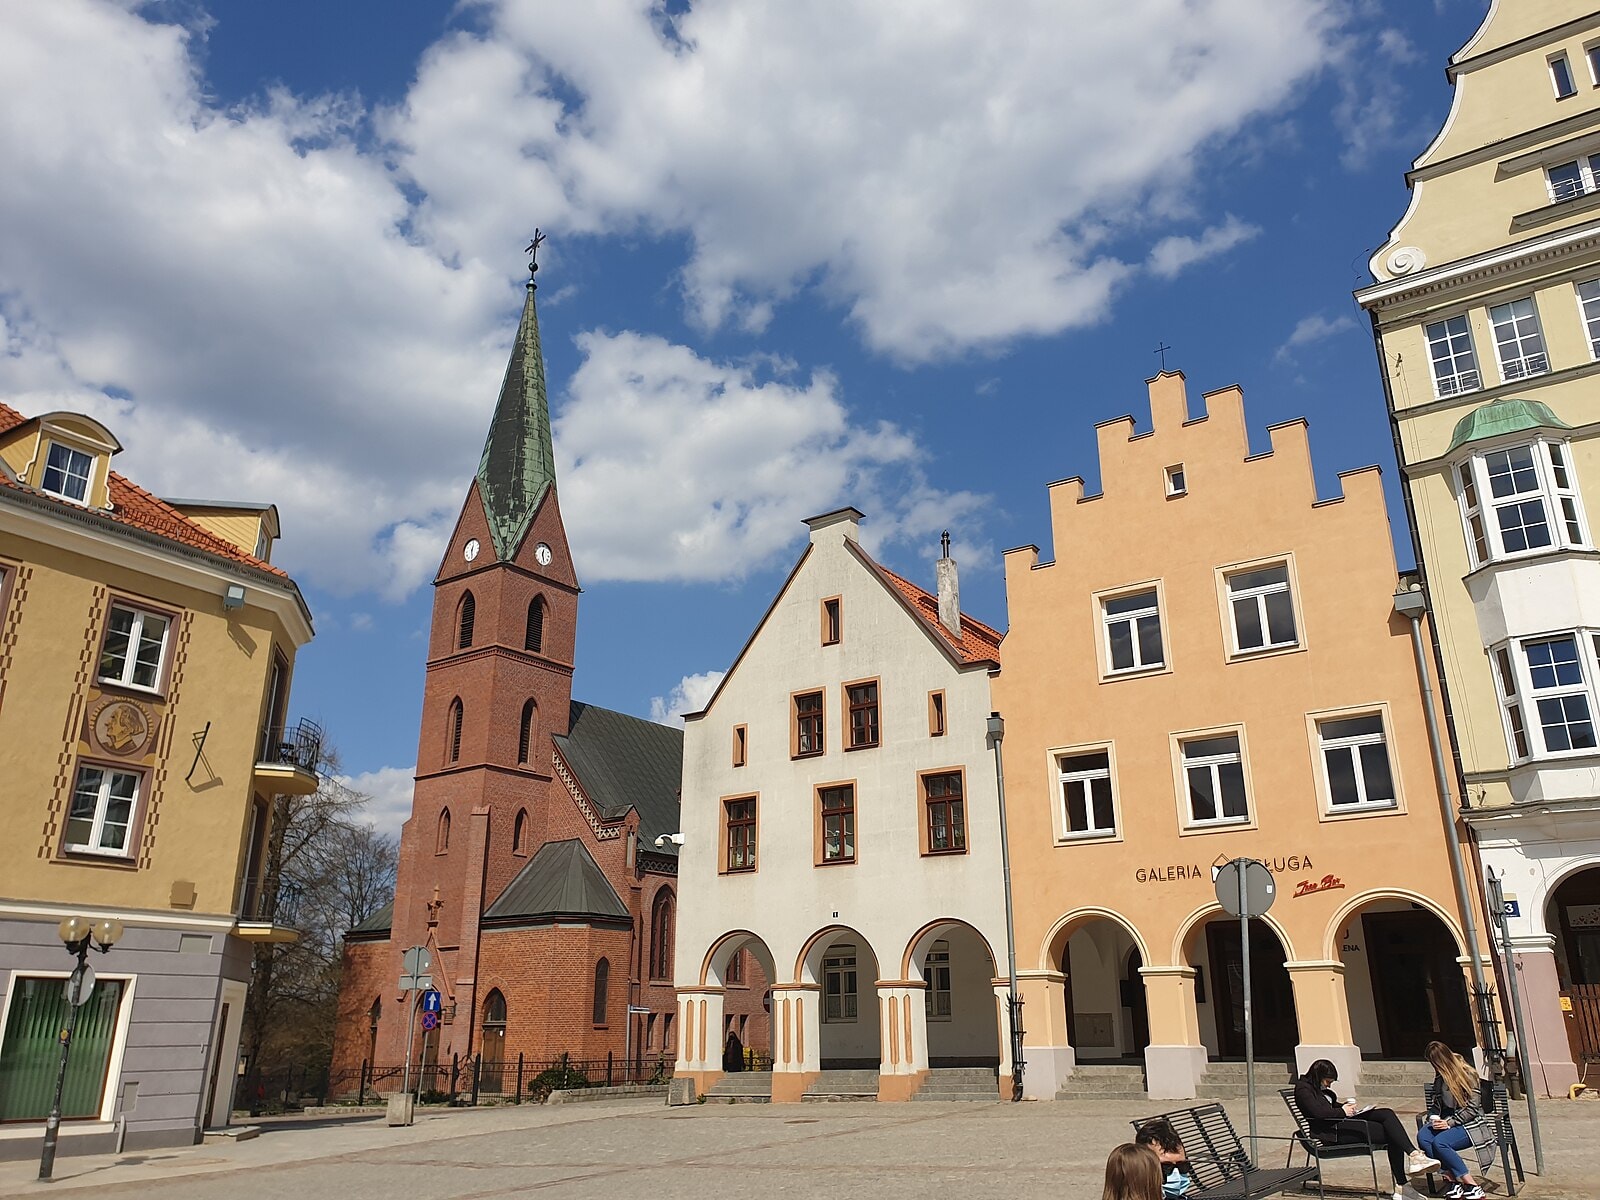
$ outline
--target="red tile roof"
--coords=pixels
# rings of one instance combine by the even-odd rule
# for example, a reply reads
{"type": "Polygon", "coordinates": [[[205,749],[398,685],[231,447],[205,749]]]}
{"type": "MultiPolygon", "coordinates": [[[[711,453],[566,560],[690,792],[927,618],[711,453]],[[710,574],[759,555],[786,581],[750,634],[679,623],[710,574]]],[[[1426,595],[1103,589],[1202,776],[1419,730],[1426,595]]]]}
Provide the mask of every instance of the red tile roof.
{"type": "Polygon", "coordinates": [[[1000,662],[1001,633],[964,613],[960,617],[961,637],[956,637],[939,621],[937,597],[878,563],[852,542],[864,562],[880,574],[923,621],[964,663],[1000,662]]]}
{"type": "MultiPolygon", "coordinates": [[[[112,522],[157,535],[172,541],[286,578],[286,572],[247,553],[205,529],[165,502],[113,470],[109,475],[108,488],[113,509],[109,512],[97,511],[95,515],[112,522]]],[[[20,412],[0,401],[0,435],[28,420],[20,412]]],[[[0,470],[0,485],[43,497],[69,508],[78,508],[11,479],[6,472],[0,470]]]]}

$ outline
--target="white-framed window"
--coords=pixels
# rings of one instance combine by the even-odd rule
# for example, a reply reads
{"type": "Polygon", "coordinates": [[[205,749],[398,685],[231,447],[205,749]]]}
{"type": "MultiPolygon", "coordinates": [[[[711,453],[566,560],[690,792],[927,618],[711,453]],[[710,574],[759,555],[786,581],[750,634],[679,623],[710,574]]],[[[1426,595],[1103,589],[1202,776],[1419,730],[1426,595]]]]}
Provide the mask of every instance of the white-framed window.
{"type": "Polygon", "coordinates": [[[1424,326],[1436,392],[1440,398],[1481,390],[1482,383],[1472,339],[1469,320],[1464,313],[1424,326]]]}
{"type": "Polygon", "coordinates": [[[1164,473],[1167,496],[1177,496],[1185,494],[1187,490],[1184,465],[1180,463],[1166,467],[1164,473]]]}
{"type": "Polygon", "coordinates": [[[1514,759],[1521,760],[1530,757],[1531,749],[1523,717],[1519,683],[1508,646],[1501,646],[1494,650],[1493,655],[1508,736],[1514,759]]]}
{"type": "Polygon", "coordinates": [[[1180,744],[1187,802],[1187,817],[1189,825],[1200,826],[1245,822],[1250,818],[1240,738],[1236,732],[1214,736],[1184,739],[1180,744]]]}
{"type": "Polygon", "coordinates": [[[1595,43],[1585,47],[1585,57],[1587,62],[1592,85],[1600,88],[1600,43],[1595,43]]]}
{"type": "Polygon", "coordinates": [[[926,1016],[927,1020],[946,1021],[952,1020],[950,951],[947,941],[941,940],[935,942],[928,952],[924,969],[924,979],[927,985],[925,995],[926,1016]]]}
{"type": "Polygon", "coordinates": [[[101,766],[84,764],[79,767],[65,827],[64,848],[69,851],[123,857],[131,854],[130,835],[139,794],[140,777],[137,773],[101,766]]]}
{"type": "Polygon", "coordinates": [[[1136,671],[1162,666],[1165,662],[1157,591],[1154,587],[1134,593],[1106,598],[1101,601],[1106,643],[1106,662],[1108,672],[1136,671]]]}
{"type": "Polygon", "coordinates": [[[1549,755],[1595,750],[1597,744],[1594,723],[1593,683],[1596,675],[1592,639],[1571,633],[1522,641],[1521,649],[1529,686],[1535,749],[1549,755]]]}
{"type": "Polygon", "coordinates": [[[1490,307],[1488,311],[1495,339],[1498,362],[1503,381],[1509,382],[1549,372],[1549,363],[1533,297],[1525,297],[1490,307]]]}
{"type": "Polygon", "coordinates": [[[41,490],[48,494],[80,504],[86,504],[94,463],[94,456],[57,442],[49,442],[45,467],[41,482],[41,490]]]}
{"type": "Polygon", "coordinates": [[[1553,440],[1539,441],[1482,452],[1457,466],[1456,477],[1463,519],[1475,565],[1558,549],[1586,548],[1590,545],[1585,517],[1566,443],[1553,440]]]}
{"type": "Polygon", "coordinates": [[[1067,837],[1093,837],[1111,835],[1116,832],[1114,795],[1110,766],[1109,751],[1059,755],[1057,760],[1063,807],[1063,829],[1067,837]]]}
{"type": "Polygon", "coordinates": [[[855,949],[854,945],[839,945],[831,948],[824,959],[824,997],[823,1020],[829,1022],[855,1022],[858,1011],[858,988],[855,949]]]}
{"type": "Polygon", "coordinates": [[[111,607],[104,644],[102,648],[98,676],[101,681],[154,690],[159,686],[167,639],[171,624],[168,617],[118,604],[111,607]]]}
{"type": "Polygon", "coordinates": [[[1566,55],[1562,53],[1550,57],[1548,61],[1550,76],[1557,99],[1566,99],[1576,94],[1577,88],[1573,71],[1566,55]]]}
{"type": "Polygon", "coordinates": [[[1547,183],[1551,200],[1556,203],[1574,199],[1594,192],[1600,188],[1600,154],[1584,156],[1547,167],[1546,172],[1547,183]]]}
{"type": "Polygon", "coordinates": [[[1235,652],[1242,653],[1293,646],[1299,643],[1288,566],[1286,561],[1229,574],[1226,579],[1235,652]]]}
{"type": "Polygon", "coordinates": [[[1397,804],[1397,793],[1392,772],[1383,716],[1380,712],[1319,719],[1316,724],[1323,762],[1328,810],[1333,812],[1394,808],[1397,804]]]}
{"type": "Polygon", "coordinates": [[[1578,283],[1575,289],[1592,358],[1600,359],[1600,278],[1578,283]]]}

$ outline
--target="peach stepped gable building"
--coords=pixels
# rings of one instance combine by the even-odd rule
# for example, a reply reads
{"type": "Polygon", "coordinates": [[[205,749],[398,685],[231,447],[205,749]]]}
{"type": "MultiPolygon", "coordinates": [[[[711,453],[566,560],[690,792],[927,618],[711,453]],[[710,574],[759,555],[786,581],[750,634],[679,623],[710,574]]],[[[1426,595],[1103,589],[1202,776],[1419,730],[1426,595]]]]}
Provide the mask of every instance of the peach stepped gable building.
{"type": "Polygon", "coordinates": [[[686,718],[680,865],[681,905],[676,967],[681,1028],[676,1070],[715,1097],[737,1085],[787,1102],[807,1096],[870,1095],[889,1101],[949,1090],[993,1099],[1010,1069],[1003,1012],[1005,943],[995,766],[985,742],[990,677],[998,668],[999,633],[959,611],[955,563],[947,555],[938,565],[938,593],[931,594],[877,565],[860,545],[861,512],[849,507],[809,520],[810,544],[705,709],[686,718]],[[772,1073],[761,1080],[720,1078],[730,1001],[740,996],[742,960],[754,960],[771,982],[772,1073]]]}
{"type": "MultiPolygon", "coordinates": [[[[451,1063],[468,1063],[456,1088],[472,1087],[473,1061],[481,1058],[480,1091],[515,1092],[517,1058],[542,1066],[567,1054],[588,1072],[671,1064],[677,1034],[671,977],[676,919],[676,833],[681,756],[681,732],[571,699],[579,588],[560,514],[534,289],[531,284],[480,464],[437,572],[412,813],[403,830],[394,902],[347,935],[334,1056],[335,1090],[354,1094],[362,1081],[397,1092],[406,1055],[407,999],[397,989],[404,949],[424,945],[433,954],[433,984],[442,994],[444,1023],[433,1031],[414,1030],[413,1060],[440,1068],[423,1086],[447,1090],[451,1063]]],[[[760,989],[749,1005],[759,1022],[760,989]]]]}
{"type": "Polygon", "coordinates": [[[1562,1096],[1583,1068],[1600,1066],[1600,610],[1600,558],[1590,509],[1600,491],[1600,96],[1600,11],[1580,0],[1524,0],[1496,4],[1447,68],[1456,92],[1445,126],[1408,172],[1411,206],[1369,263],[1375,282],[1356,294],[1373,319],[1418,560],[1425,572],[1461,773],[1456,785],[1484,866],[1504,878],[1515,967],[1531,1027],[1526,1043],[1536,1086],[1562,1096]]]}
{"type": "Polygon", "coordinates": [[[1072,1095],[1074,1071],[1113,1063],[1153,1097],[1186,1098],[1224,1084],[1219,1061],[1243,1058],[1240,924],[1219,911],[1211,866],[1241,855],[1264,860],[1278,877],[1278,901],[1251,936],[1255,1048],[1259,1058],[1301,1068],[1323,1056],[1338,1064],[1342,1088],[1359,1088],[1366,1059],[1417,1059],[1434,1036],[1465,1050],[1473,1046],[1462,919],[1451,874],[1409,621],[1395,612],[1397,576],[1378,470],[1342,474],[1343,497],[1318,501],[1304,422],[1273,426],[1270,452],[1251,454],[1238,388],[1207,394],[1204,414],[1190,420],[1182,374],[1165,372],[1149,382],[1153,431],[1139,434],[1128,416],[1098,426],[1102,493],[1088,497],[1079,478],[1050,486],[1054,560],[1025,545],[1004,556],[1011,621],[994,699],[1006,722],[1005,755],[1020,979],[1026,1003],[1026,1088],[1034,1096],[1072,1095]]]}
{"type": "Polygon", "coordinates": [[[0,403],[0,775],[6,785],[0,824],[0,1159],[36,1156],[53,1095],[66,1016],[63,981],[75,964],[57,931],[63,918],[117,919],[124,930],[108,953],[89,955],[98,980],[77,1021],[63,1096],[62,1153],[109,1152],[124,1117],[127,1149],[194,1144],[206,1128],[228,1124],[254,943],[296,937],[262,880],[276,797],[315,791],[321,731],[287,717],[295,653],[312,639],[311,617],[294,582],[270,561],[279,521],[271,504],[159,499],[111,468],[122,447],[111,429],[82,413],[52,412],[30,418],[0,403]]]}

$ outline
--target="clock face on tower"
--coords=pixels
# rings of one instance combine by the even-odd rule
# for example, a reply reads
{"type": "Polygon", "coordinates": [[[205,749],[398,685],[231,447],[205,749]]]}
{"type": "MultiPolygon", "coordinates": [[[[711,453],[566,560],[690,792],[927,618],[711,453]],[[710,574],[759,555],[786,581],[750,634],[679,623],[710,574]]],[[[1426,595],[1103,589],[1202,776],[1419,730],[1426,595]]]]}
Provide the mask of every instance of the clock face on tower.
{"type": "Polygon", "coordinates": [[[464,560],[470,563],[474,561],[480,552],[480,544],[478,540],[474,538],[467,541],[463,548],[464,560]]]}
{"type": "Polygon", "coordinates": [[[551,548],[546,544],[541,542],[536,545],[534,552],[535,558],[539,565],[544,566],[548,566],[552,560],[552,553],[551,548]]]}

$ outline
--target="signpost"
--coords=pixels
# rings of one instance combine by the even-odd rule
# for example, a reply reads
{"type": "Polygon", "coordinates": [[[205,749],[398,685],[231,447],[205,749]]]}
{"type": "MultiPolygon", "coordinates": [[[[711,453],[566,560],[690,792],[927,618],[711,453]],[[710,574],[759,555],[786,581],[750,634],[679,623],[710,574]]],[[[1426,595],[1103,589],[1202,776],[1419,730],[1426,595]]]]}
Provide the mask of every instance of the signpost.
{"type": "Polygon", "coordinates": [[[1257,1133],[1257,1116],[1255,1083],[1249,919],[1264,915],[1271,907],[1276,895],[1276,886],[1270,871],[1263,863],[1250,859],[1235,859],[1217,868],[1215,880],[1216,895],[1224,910],[1240,919],[1243,988],[1243,1020],[1245,1036],[1247,1095],[1251,1152],[1256,1153],[1257,1133]]]}
{"type": "Polygon", "coordinates": [[[1502,878],[1489,869],[1486,873],[1488,907],[1499,934],[1516,1038],[1518,1062],[1529,1111],[1530,1128],[1535,1155],[1536,1171],[1542,1176],[1544,1172],[1542,1145],[1530,1061],[1527,1051],[1526,1024],[1522,1008],[1517,976],[1518,966],[1514,957],[1508,919],[1512,914],[1517,902],[1504,896],[1502,878]]]}
{"type": "MultiPolygon", "coordinates": [[[[435,1007],[431,1010],[436,1026],[439,1012],[439,993],[432,990],[431,955],[425,947],[418,946],[404,950],[402,973],[399,980],[399,989],[407,995],[408,1019],[406,1054],[401,1096],[410,1096],[410,1072],[415,1026],[415,1019],[418,1005],[410,994],[419,991],[423,991],[423,1005],[427,1005],[427,997],[433,997],[435,1007]]],[[[410,1124],[409,1111],[404,1121],[399,1123],[410,1124]]],[[[430,1029],[425,1016],[423,1028],[430,1029]]]]}

